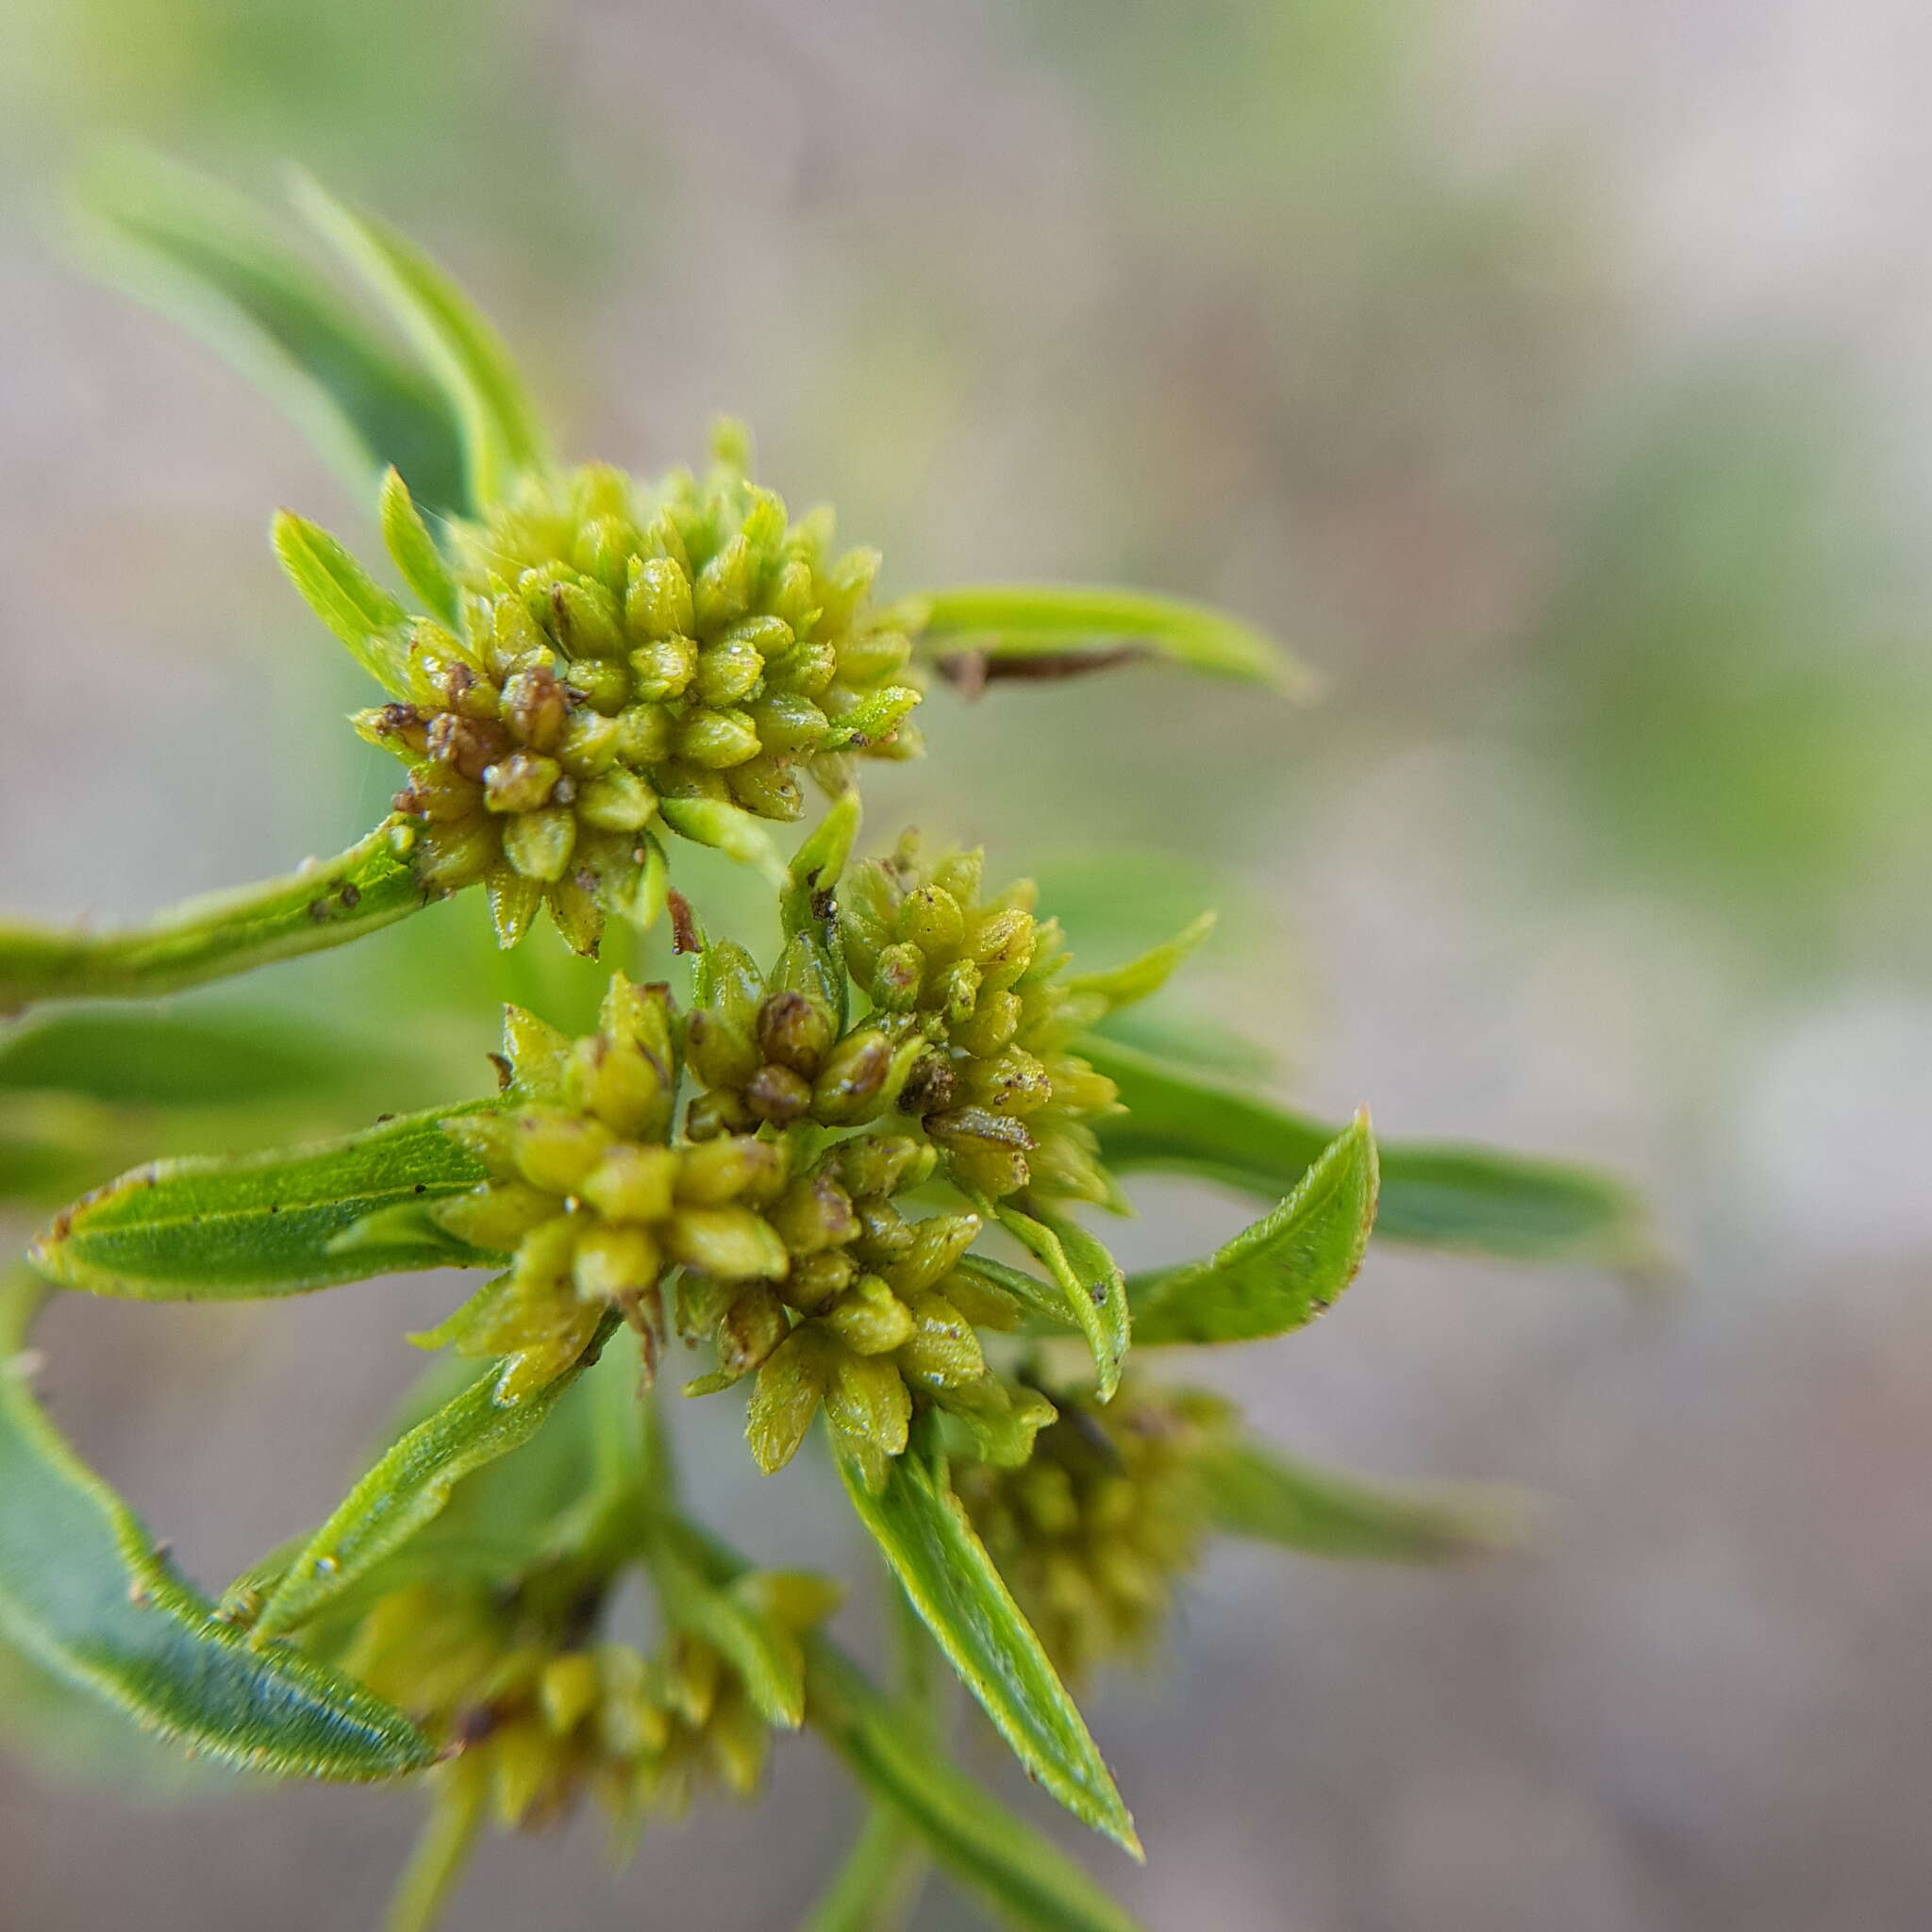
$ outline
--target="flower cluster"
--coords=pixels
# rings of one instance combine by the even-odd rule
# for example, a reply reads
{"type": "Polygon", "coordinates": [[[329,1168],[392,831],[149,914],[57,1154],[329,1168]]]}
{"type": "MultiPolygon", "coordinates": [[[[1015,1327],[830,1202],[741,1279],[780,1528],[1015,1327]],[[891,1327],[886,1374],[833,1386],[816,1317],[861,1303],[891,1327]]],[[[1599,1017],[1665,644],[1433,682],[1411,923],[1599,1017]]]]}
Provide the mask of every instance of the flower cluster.
{"type": "Polygon", "coordinates": [[[808,1121],[825,1126],[852,1126],[876,1118],[893,1100],[914,1056],[895,1054],[893,1038],[874,1024],[841,1033],[837,968],[811,934],[794,936],[768,978],[742,949],[731,941],[718,941],[704,949],[697,1005],[689,1016],[686,1030],[689,1069],[702,1089],[687,1111],[686,1131],[692,1140],[808,1121]]]}
{"type": "MultiPolygon", "coordinates": [[[[664,1281],[676,1269],[676,1326],[689,1339],[710,1336],[720,1366],[691,1388],[708,1393],[757,1373],[746,1430],[757,1461],[769,1472],[791,1459],[820,1407],[853,1449],[888,1457],[903,1451],[915,1398],[944,1407],[969,1424],[989,1457],[1021,1458],[1052,1408],[1035,1391],[1015,1390],[988,1366],[974,1327],[1017,1328],[1019,1305],[966,1258],[983,1224],[973,1211],[907,1219],[894,1203],[934,1177],[936,1149],[908,1133],[860,1132],[821,1146],[826,1132],[807,1117],[738,1134],[708,1123],[706,1138],[671,1139],[679,1072],[678,1031],[667,991],[614,976],[595,1033],[573,1041],[519,1009],[509,1008],[506,1043],[512,1104],[453,1117],[444,1127],[485,1165],[489,1178],[431,1210],[444,1229],[478,1248],[510,1254],[510,1265],[435,1335],[471,1356],[506,1357],[498,1399],[513,1403],[547,1385],[582,1357],[608,1308],[618,1308],[640,1335],[652,1370],[665,1327],[664,1281]]],[[[792,1047],[808,1029],[784,989],[758,1002],[751,1035],[790,1067],[808,1064],[792,1047]],[[757,1024],[776,1011],[785,1025],[757,1024]]],[[[824,1072],[839,1065],[845,1043],[816,1033],[824,1072]]],[[[695,1024],[711,1008],[692,1013],[693,1055],[723,1050],[695,1024]]]]}
{"type": "MultiPolygon", "coordinates": [[[[715,1782],[743,1799],[760,1784],[772,1733],[749,1699],[741,1676],[711,1643],[685,1631],[673,1632],[654,1656],[597,1637],[611,1581],[559,1563],[502,1587],[473,1578],[411,1582],[380,1598],[357,1626],[341,1661],[353,1675],[408,1712],[458,1757],[460,1774],[485,1782],[498,1821],[505,1828],[558,1823],[588,1788],[622,1829],[633,1831],[648,1813],[681,1815],[699,1788],[715,1782]]],[[[821,1620],[837,1602],[837,1588],[802,1574],[747,1576],[738,1587],[781,1632],[798,1636],[821,1620]]]]}
{"type": "Polygon", "coordinates": [[[1225,1445],[1236,1427],[1235,1410],[1220,1398],[1203,1392],[1160,1391],[1130,1379],[1107,1407],[1058,1393],[1058,1420],[1039,1433],[1031,1459],[1020,1468],[999,1468],[984,1462],[956,1469],[958,1491],[983,1541],[1055,1661],[1071,1677],[1082,1677],[1111,1656],[1147,1651],[1162,1626],[1174,1587],[1197,1561],[1207,1520],[1195,1486],[1202,1458],[1225,1445]]]}
{"type": "Polygon", "coordinates": [[[904,1450],[915,1398],[957,1415],[973,1428],[986,1455],[1022,1460],[1052,1407],[1034,1391],[1015,1387],[990,1369],[974,1326],[1009,1331],[1020,1324],[1020,1307],[1008,1293],[974,1270],[967,1254],[982,1228],[975,1213],[941,1213],[908,1221],[893,1206],[893,1196],[924,1183],[934,1171],[934,1150],[908,1137],[884,1134],[850,1138],[835,1146],[788,1189],[772,1212],[794,1259],[785,1278],[735,1295],[714,1317],[722,1368],[697,1387],[718,1387],[756,1366],[758,1372],[747,1410],[747,1437],[756,1459],[769,1473],[791,1459],[821,1406],[847,1448],[871,1459],[904,1450]]]}
{"type": "Polygon", "coordinates": [[[1038,1195],[1107,1202],[1114,1198],[1088,1120],[1115,1108],[1116,1089],[1070,1048],[1076,1035],[1107,1010],[1107,1000],[1071,986],[1063,976],[1069,957],[1057,921],[1035,919],[1036,888],[1027,880],[984,897],[978,850],[923,856],[916,835],[908,833],[891,857],[861,865],[847,881],[840,904],[840,930],[851,977],[871,993],[876,1024],[891,1038],[923,1040],[928,1048],[910,1070],[898,1101],[942,1152],[949,1175],[970,1193],[996,1199],[1028,1188],[1038,1195]]]}
{"type": "MultiPolygon", "coordinates": [[[[607,913],[647,924],[662,902],[663,863],[653,827],[678,820],[663,801],[706,801],[784,821],[802,815],[801,765],[833,791],[848,784],[855,753],[910,758],[921,742],[907,716],[920,695],[904,678],[912,649],[905,615],[872,605],[876,551],[834,552],[829,512],[791,522],[780,497],[748,480],[742,432],[725,429],[705,480],[678,472],[650,490],[608,465],[523,477],[515,493],[480,523],[452,522],[444,551],[432,541],[396,477],[385,492],[384,527],[398,566],[437,615],[379,622],[398,699],[357,717],[358,730],[409,766],[396,809],[417,823],[416,873],[440,891],[487,882],[500,937],[514,943],[544,903],[574,947],[594,952],[607,913]]],[[[391,601],[364,579],[381,620],[391,601]]]]}

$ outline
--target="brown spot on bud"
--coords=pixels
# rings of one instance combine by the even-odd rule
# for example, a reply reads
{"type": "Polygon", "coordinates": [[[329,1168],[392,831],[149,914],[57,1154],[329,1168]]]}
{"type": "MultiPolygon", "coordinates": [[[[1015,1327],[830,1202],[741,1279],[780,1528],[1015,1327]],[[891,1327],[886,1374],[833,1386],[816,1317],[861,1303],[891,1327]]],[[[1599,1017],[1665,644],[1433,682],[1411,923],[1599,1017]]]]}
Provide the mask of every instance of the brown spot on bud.
{"type": "Polygon", "coordinates": [[[901,1112],[917,1117],[937,1113],[950,1108],[958,1095],[958,1077],[950,1062],[940,1053],[930,1053],[922,1057],[914,1065],[905,1083],[898,1105],[901,1112]]]}
{"type": "Polygon", "coordinates": [[[496,726],[443,711],[431,720],[426,740],[428,756],[475,783],[483,781],[486,772],[510,749],[506,734],[496,726]]]}

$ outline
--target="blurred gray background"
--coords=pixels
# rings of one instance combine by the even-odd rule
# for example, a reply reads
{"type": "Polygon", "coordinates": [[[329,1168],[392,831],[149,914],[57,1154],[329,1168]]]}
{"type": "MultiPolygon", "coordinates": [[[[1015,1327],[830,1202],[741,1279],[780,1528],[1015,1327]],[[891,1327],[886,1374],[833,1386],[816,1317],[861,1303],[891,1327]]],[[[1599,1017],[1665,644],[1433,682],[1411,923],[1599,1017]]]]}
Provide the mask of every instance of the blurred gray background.
{"type": "MultiPolygon", "coordinates": [[[[8,0],[0,22],[0,902],[19,913],[124,915],[345,844],[383,806],[389,774],[315,720],[361,700],[275,570],[264,527],[278,502],[364,537],[362,515],[272,409],[197,343],[69,266],[59,248],[61,182],[95,141],[134,135],[265,194],[291,158],[400,222],[459,271],[507,327],[574,450],[653,468],[691,456],[720,408],[753,421],[767,478],[886,550],[889,585],[1003,576],[1118,577],[1230,604],[1326,673],[1319,712],[1147,674],[926,707],[931,759],[868,793],[875,830],[910,808],[1016,871],[1124,842],[1136,891],[1236,907],[1195,995],[1271,1045],[1278,1090],[1335,1113],[1367,1099],[1386,1135],[1457,1135],[1607,1160],[1649,1188],[1684,1270],[1675,1294],[1641,1304],[1609,1281],[1375,1252],[1351,1296],[1316,1330],[1212,1368],[1285,1443],[1378,1474],[1519,1479],[1551,1498],[1541,1554],[1449,1576],[1331,1568],[1225,1549],[1195,1579],[1162,1676],[1105,1681],[1089,1705],[1150,1850],[1146,1870],[1064,1836],[1154,1927],[1244,1932],[1902,1932],[1932,1922],[1932,949],[1931,384],[1932,13],[1907,0],[1425,0],[883,6],[873,1],[8,0]]],[[[449,1305],[449,1284],[415,1278],[260,1312],[59,1306],[46,1325],[56,1413],[208,1580],[325,1507],[417,1361],[397,1338],[449,1305]]],[[[148,1790],[147,1755],[106,1734],[126,1790],[0,1755],[0,1924],[17,1930],[371,1923],[415,1820],[379,1793],[148,1790]]],[[[609,1876],[593,1828],[487,1847],[452,1925],[787,1927],[842,1851],[856,1806],[828,1760],[798,1742],[758,1813],[713,1805],[609,1876]]],[[[818,1477],[754,1481],[723,1414],[693,1424],[707,1494],[761,1556],[852,1564],[854,1535],[818,1477]]],[[[1191,1252],[1237,1224],[1236,1204],[1172,1184],[1144,1189],[1133,1260],[1191,1252]]],[[[263,990],[322,1006],[356,1001],[349,955],[278,970],[263,990]]],[[[452,1049],[489,1045],[488,1009],[451,1000],[452,1049]]],[[[923,1927],[980,1923],[935,1891],[923,1927]]]]}

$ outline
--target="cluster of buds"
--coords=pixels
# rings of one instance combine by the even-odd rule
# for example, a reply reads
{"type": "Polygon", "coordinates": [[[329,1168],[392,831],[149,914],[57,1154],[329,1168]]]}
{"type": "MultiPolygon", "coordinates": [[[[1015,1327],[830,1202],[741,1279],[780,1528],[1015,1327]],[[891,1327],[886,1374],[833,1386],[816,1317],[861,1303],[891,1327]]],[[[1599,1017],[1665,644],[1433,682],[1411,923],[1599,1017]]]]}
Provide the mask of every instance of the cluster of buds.
{"type": "Polygon", "coordinates": [[[915,1398],[959,1416],[992,1459],[1023,1457],[1052,1407],[1033,1391],[1013,1389],[989,1369],[974,1327],[1017,1328],[1019,1305],[966,1258],[983,1224],[971,1211],[907,1220],[893,1201],[932,1179],[939,1156],[931,1143],[907,1134],[859,1133],[813,1150],[810,1124],[671,1140],[679,1071],[676,1024],[665,988],[638,986],[613,975],[597,1032],[574,1041],[514,1007],[508,1013],[505,1059],[513,1105],[453,1117],[444,1128],[481,1160],[490,1177],[431,1210],[443,1227],[474,1246],[511,1255],[511,1264],[434,1336],[473,1356],[505,1357],[498,1399],[513,1403],[544,1387],[580,1359],[612,1307],[640,1334],[647,1373],[654,1372],[665,1323],[664,1279],[677,1270],[677,1325],[686,1338],[711,1337],[720,1368],[691,1386],[698,1394],[757,1374],[746,1430],[757,1461],[769,1472],[790,1461],[821,1407],[848,1443],[874,1457],[902,1452],[915,1398]]]}
{"type": "Polygon", "coordinates": [[[1070,1677],[1078,1679],[1113,1656],[1144,1654],[1162,1627],[1175,1585],[1197,1562],[1206,1519],[1195,1486],[1203,1457],[1224,1446],[1235,1421],[1231,1407],[1203,1392],[1159,1391],[1129,1381],[1106,1407],[1060,1394],[1058,1421],[1039,1433],[1032,1457],[1023,1467],[955,1466],[958,1490],[979,1534],[1056,1663],[1070,1677]]]}
{"type": "Polygon", "coordinates": [[[685,1023],[689,1070],[701,1088],[686,1113],[686,1134],[694,1141],[805,1122],[830,1127],[853,1126],[874,1119],[890,1106],[916,1056],[876,1024],[841,1032],[842,995],[835,965],[814,936],[806,932],[792,938],[769,977],[761,974],[745,950],[727,940],[704,948],[698,979],[698,1003],[685,1023]]]}
{"type": "Polygon", "coordinates": [[[1019,1191],[1106,1203],[1113,1198],[1088,1120],[1116,1108],[1115,1086],[1070,1049],[1075,1037],[1107,1010],[1104,998],[1074,991],[1061,976],[1070,959],[1057,921],[1035,919],[1036,888],[1027,880],[983,897],[980,851],[956,851],[926,859],[909,832],[891,857],[859,866],[841,891],[839,924],[848,969],[874,1002],[874,1023],[895,1040],[923,1040],[927,1049],[910,1069],[897,1101],[943,1153],[949,1175],[970,1193],[995,1199],[1019,1191]]]}
{"type": "Polygon", "coordinates": [[[491,1178],[434,1208],[441,1224],[475,1246],[511,1254],[511,1268],[465,1307],[440,1336],[472,1356],[507,1357],[498,1397],[509,1403],[547,1384],[582,1357],[607,1309],[616,1307],[640,1335],[650,1370],[663,1324],[659,1281],[672,1264],[726,1284],[760,1281],[785,1273],[791,1257],[764,1212],[786,1188],[789,1148],[783,1141],[727,1134],[697,1145],[668,1145],[678,1081],[675,1028],[667,988],[639,986],[613,974],[596,1032],[574,1041],[517,1008],[508,1009],[506,1054],[515,1108],[453,1117],[444,1128],[482,1161],[491,1178]]]}
{"type": "Polygon", "coordinates": [[[801,816],[800,766],[834,791],[849,784],[855,753],[909,758],[921,744],[908,715],[920,695],[904,678],[912,647],[905,614],[873,608],[875,551],[832,552],[829,512],[791,522],[779,496],[748,481],[742,432],[724,430],[708,478],[678,472],[649,491],[617,469],[592,465],[558,477],[531,475],[482,524],[452,523],[445,555],[431,539],[397,476],[385,488],[383,527],[397,565],[435,615],[411,617],[365,577],[334,541],[301,525],[296,538],[331,546],[334,581],[320,601],[302,572],[296,581],[340,628],[343,570],[356,573],[352,603],[376,633],[362,653],[391,683],[397,700],[358,716],[358,730],[410,767],[395,807],[416,824],[415,867],[425,887],[445,891],[485,881],[503,942],[514,943],[544,903],[574,947],[594,952],[607,912],[647,924],[663,902],[664,865],[655,828],[677,821],[663,801],[712,801],[774,820],[801,816]]]}
{"type": "MultiPolygon", "coordinates": [[[[381,1597],[359,1624],[340,1661],[352,1674],[405,1709],[458,1757],[452,1773],[483,1785],[503,1828],[541,1826],[564,1819],[586,1790],[594,1793],[620,1830],[632,1834],[649,1814],[681,1815],[699,1788],[716,1783],[741,1799],[753,1795],[761,1782],[771,1737],[738,1672],[712,1644],[688,1632],[673,1632],[654,1657],[594,1635],[610,1585],[556,1565],[503,1588],[474,1579],[410,1583],[381,1597]]],[[[838,1600],[835,1587],[803,1574],[758,1574],[741,1581],[781,1632],[799,1636],[823,1618],[838,1600]]]]}
{"type": "Polygon", "coordinates": [[[975,1327],[1013,1330],[1022,1317],[1011,1296],[974,1271],[967,1256],[982,1226],[974,1213],[940,1213],[914,1222],[900,1215],[892,1198],[928,1180],[937,1159],[931,1146],[906,1136],[874,1134],[841,1141],[790,1184],[766,1213],[787,1246],[791,1265],[778,1278],[734,1289],[713,1281],[681,1296],[680,1318],[689,1334],[710,1329],[721,1359],[718,1371],[691,1386],[705,1393],[758,1372],[747,1411],[747,1440],[761,1469],[774,1472],[792,1458],[821,1407],[846,1447],[873,1466],[905,1449],[914,1399],[930,1402],[965,1421],[990,1457],[1022,1460],[1053,1407],[1037,1391],[1013,1387],[988,1368],[975,1327]]]}

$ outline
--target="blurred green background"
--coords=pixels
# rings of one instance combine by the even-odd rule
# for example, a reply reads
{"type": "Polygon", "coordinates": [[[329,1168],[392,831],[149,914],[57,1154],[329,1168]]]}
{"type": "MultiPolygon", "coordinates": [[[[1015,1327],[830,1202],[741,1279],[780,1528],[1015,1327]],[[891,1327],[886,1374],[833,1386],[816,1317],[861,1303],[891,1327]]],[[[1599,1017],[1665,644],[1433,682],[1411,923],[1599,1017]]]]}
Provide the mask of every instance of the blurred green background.
{"type": "MultiPolygon", "coordinates": [[[[122,916],[346,844],[392,789],[381,758],[317,723],[360,700],[267,552],[275,503],[366,538],[366,511],[204,346],[87,277],[64,250],[62,187],[96,144],[134,137],[268,197],[292,159],[414,232],[501,320],[573,450],[654,469],[692,455],[719,408],[751,419],[767,479],[886,551],[888,585],[1031,575],[1124,579],[1223,602],[1277,633],[1327,677],[1317,711],[1141,673],[926,706],[927,763],[878,775],[868,816],[991,841],[995,870],[1061,872],[1121,847],[1081,935],[1101,954],[1218,898],[1231,909],[1191,997],[1269,1043],[1282,1090],[1332,1113],[1367,1099],[1387,1134],[1467,1136],[1610,1161],[1652,1191],[1684,1272],[1675,1296],[1639,1307],[1611,1285],[1381,1252],[1328,1323],[1216,1371],[1286,1442],[1374,1471],[1526,1479],[1554,1499],[1541,1556],[1444,1578],[1328,1569],[1229,1551],[1197,1579],[1163,1677],[1105,1685],[1092,1719],[1139,1815],[1150,1865],[1108,1874],[1151,1925],[1335,1932],[1919,1927],[1932,1891],[1922,1797],[1932,1767],[1932,684],[1925,74],[1932,18],[1907,0],[1609,0],[884,5],[872,1],[10,0],[0,20],[0,520],[6,531],[0,900],[16,912],[122,916]]],[[[448,1304],[447,1284],[418,1278],[255,1313],[60,1306],[48,1324],[56,1414],[212,1579],[326,1506],[414,1362],[395,1337],[448,1304]]],[[[190,1807],[100,1791],[0,1757],[0,1919],[9,1927],[369,1923],[414,1821],[379,1795],[203,1786],[190,1807]]],[[[804,1744],[756,1817],[715,1806],[608,1877],[590,1831],[490,1847],[454,1924],[783,1927],[839,1855],[852,1801],[804,1744]]],[[[381,1097],[317,1103],[331,1126],[479,1080],[506,976],[466,905],[253,982],[247,994],[382,1030],[381,1000],[406,986],[429,1020],[381,1097]]],[[[756,1482],[720,1419],[696,1424],[710,1499],[773,1561],[849,1553],[852,1532],[808,1474],[756,1482]]],[[[1233,1205],[1176,1185],[1144,1189],[1134,1259],[1177,1256],[1235,1224],[1233,1205]]],[[[74,1105],[12,1102],[0,1147],[87,1133],[74,1105]]],[[[509,966],[523,995],[578,998],[581,977],[534,954],[509,966]]],[[[936,1894],[924,1925],[974,1923],[936,1894]]]]}

